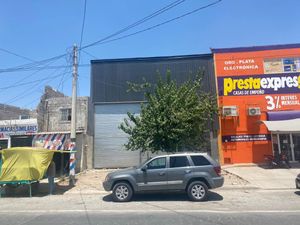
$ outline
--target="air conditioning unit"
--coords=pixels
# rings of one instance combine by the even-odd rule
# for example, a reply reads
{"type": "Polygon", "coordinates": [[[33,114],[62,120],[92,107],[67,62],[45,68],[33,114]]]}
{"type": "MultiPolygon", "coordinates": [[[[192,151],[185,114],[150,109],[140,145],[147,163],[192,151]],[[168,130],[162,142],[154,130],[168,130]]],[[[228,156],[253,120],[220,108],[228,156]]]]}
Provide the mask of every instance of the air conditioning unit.
{"type": "Polygon", "coordinates": [[[238,113],[237,106],[224,106],[222,109],[222,115],[226,117],[229,116],[238,116],[238,113]]]}
{"type": "Polygon", "coordinates": [[[260,107],[249,107],[248,110],[248,115],[250,116],[254,116],[261,115],[260,107]]]}

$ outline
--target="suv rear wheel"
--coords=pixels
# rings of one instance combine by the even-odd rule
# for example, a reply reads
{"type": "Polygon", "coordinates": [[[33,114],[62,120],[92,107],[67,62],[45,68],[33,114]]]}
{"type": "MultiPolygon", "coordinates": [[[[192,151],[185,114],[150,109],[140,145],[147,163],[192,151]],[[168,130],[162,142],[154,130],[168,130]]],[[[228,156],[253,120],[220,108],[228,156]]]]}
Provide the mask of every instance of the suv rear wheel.
{"type": "Polygon", "coordinates": [[[131,187],[128,183],[124,182],[118,182],[120,183],[116,183],[113,188],[113,200],[117,202],[125,202],[130,201],[133,195],[133,191],[131,187]]]}
{"type": "Polygon", "coordinates": [[[200,181],[194,181],[188,186],[187,193],[190,200],[195,201],[204,201],[206,198],[208,193],[208,189],[206,184],[204,182],[200,181]]]}

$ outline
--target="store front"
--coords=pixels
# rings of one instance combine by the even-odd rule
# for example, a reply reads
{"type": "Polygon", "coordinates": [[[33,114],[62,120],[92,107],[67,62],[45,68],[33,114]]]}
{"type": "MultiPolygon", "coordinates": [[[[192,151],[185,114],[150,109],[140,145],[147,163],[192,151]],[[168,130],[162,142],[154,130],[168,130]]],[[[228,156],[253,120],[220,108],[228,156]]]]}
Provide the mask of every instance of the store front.
{"type": "Polygon", "coordinates": [[[32,142],[33,136],[37,131],[37,119],[22,119],[18,120],[4,120],[0,121],[0,145],[3,149],[8,148],[14,147],[31,146],[32,142]]]}
{"type": "Polygon", "coordinates": [[[277,153],[280,154],[285,151],[287,152],[288,157],[290,161],[300,161],[300,133],[273,133],[272,136],[272,140],[273,154],[276,155],[277,153]]]}
{"type": "Polygon", "coordinates": [[[220,161],[226,164],[235,163],[265,163],[265,155],[274,155],[286,152],[290,161],[300,161],[300,155],[300,44],[291,44],[289,45],[264,46],[220,49],[213,49],[216,81],[218,92],[218,103],[221,113],[219,118],[220,124],[220,128],[218,136],[219,140],[219,149],[220,161]]]}
{"type": "Polygon", "coordinates": [[[292,119],[290,120],[267,121],[263,121],[271,133],[272,149],[274,155],[285,153],[287,154],[289,160],[293,162],[298,161],[300,161],[300,119],[292,119]]]}

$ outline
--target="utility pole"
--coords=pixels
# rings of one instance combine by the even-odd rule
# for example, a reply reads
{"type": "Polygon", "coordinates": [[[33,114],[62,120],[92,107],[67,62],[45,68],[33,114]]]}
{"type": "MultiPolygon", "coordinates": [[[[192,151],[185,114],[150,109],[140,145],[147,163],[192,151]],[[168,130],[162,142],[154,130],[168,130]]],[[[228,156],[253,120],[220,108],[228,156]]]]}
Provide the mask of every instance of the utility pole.
{"type": "Polygon", "coordinates": [[[77,50],[78,50],[76,45],[74,45],[73,48],[73,72],[72,91],[72,98],[71,123],[71,141],[76,141],[76,109],[77,91],[77,87],[78,69],[78,59],[77,50]]]}
{"type": "MultiPolygon", "coordinates": [[[[76,150],[76,117],[77,89],[78,68],[78,49],[76,45],[76,43],[73,47],[73,71],[72,92],[72,98],[71,119],[71,137],[70,135],[71,140],[71,144],[69,150],[74,151],[76,150]]],[[[75,154],[73,151],[71,154],[70,152],[70,159],[69,163],[70,167],[69,178],[69,185],[74,187],[75,183],[75,165],[76,161],[75,154]]]]}

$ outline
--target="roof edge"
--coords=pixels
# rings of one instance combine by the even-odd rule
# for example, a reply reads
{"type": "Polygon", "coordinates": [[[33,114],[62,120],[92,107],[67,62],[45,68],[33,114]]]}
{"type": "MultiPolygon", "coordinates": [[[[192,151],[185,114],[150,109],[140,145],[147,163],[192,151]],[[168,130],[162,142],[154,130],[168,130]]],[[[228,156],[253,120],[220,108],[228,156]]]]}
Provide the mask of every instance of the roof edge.
{"type": "Polygon", "coordinates": [[[211,53],[207,53],[205,54],[199,54],[185,55],[167,56],[148,57],[143,57],[125,58],[109,59],[105,59],[91,60],[91,64],[100,63],[121,62],[134,62],[139,61],[143,62],[152,61],[170,60],[183,59],[191,59],[196,58],[194,59],[201,58],[212,58],[212,54],[211,53]]]}
{"type": "Polygon", "coordinates": [[[295,48],[300,48],[300,43],[297,43],[293,44],[287,44],[273,45],[257,46],[243,47],[225,48],[211,48],[211,52],[214,54],[219,53],[231,53],[238,52],[255,51],[274,50],[284,49],[295,48]]]}

